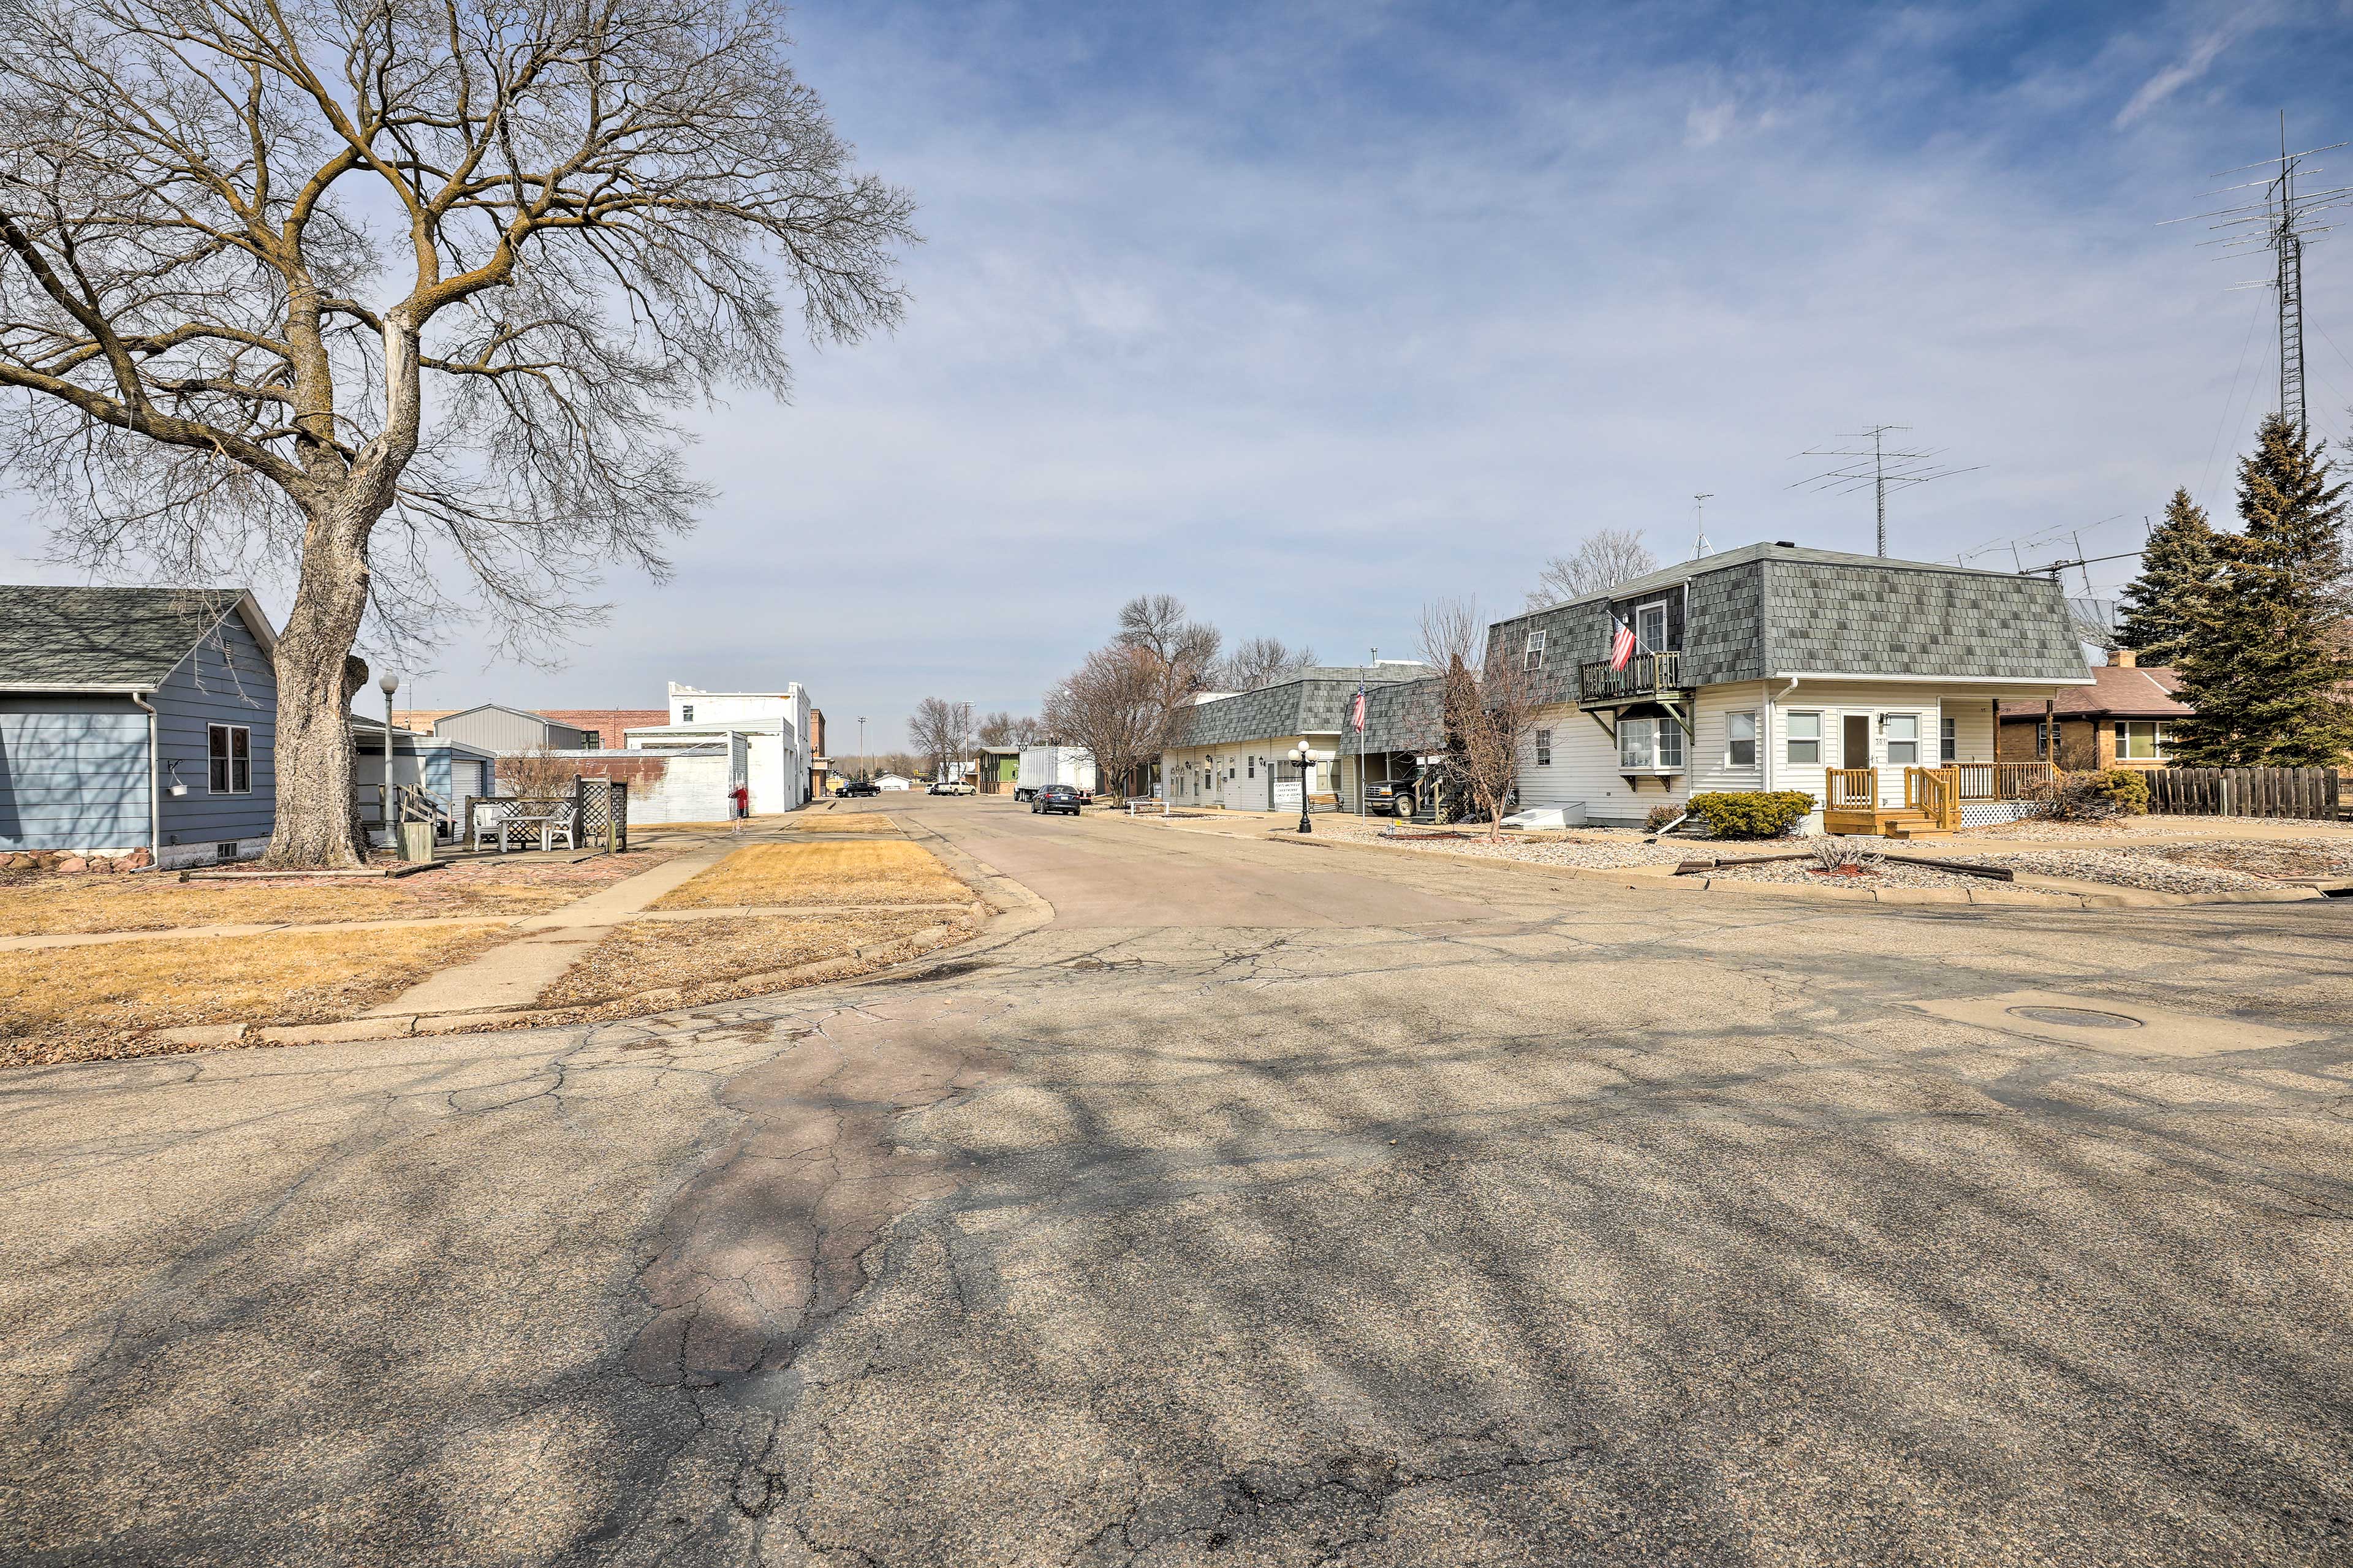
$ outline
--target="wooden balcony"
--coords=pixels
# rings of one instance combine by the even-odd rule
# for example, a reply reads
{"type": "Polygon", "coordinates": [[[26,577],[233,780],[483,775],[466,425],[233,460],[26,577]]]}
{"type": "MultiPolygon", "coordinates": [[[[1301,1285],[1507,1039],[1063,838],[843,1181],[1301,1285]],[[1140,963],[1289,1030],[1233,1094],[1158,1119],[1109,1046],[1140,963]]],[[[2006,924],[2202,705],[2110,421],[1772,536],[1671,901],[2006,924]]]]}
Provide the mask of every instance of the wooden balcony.
{"type": "Polygon", "coordinates": [[[1662,697],[1680,698],[1687,694],[1677,650],[1633,656],[1622,669],[1613,669],[1609,659],[1586,661],[1579,665],[1578,679],[1579,703],[1588,707],[1620,706],[1662,697]]]}

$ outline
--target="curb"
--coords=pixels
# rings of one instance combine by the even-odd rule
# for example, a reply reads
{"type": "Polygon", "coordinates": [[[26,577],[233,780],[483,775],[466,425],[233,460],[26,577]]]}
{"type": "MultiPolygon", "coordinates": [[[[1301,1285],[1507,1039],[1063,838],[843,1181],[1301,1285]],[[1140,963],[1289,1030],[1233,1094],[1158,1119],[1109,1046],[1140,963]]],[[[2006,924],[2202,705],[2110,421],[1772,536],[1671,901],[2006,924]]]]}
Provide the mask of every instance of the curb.
{"type": "MultiPolygon", "coordinates": [[[[2203,894],[2161,893],[2017,872],[2015,881],[2001,889],[1841,889],[1697,876],[1673,877],[1672,867],[1603,868],[1568,867],[1459,855],[1455,858],[1577,880],[1599,880],[1635,889],[1673,889],[1821,900],[1849,904],[1930,905],[1991,905],[2097,909],[2158,908],[2309,901],[2328,896],[2317,888],[2283,888],[2203,894]]],[[[1331,850],[1356,850],[1431,858],[1448,853],[1351,840],[1320,840],[1276,833],[1261,836],[1266,842],[1331,850]]],[[[1236,839],[1251,836],[1219,834],[1236,839]]]]}

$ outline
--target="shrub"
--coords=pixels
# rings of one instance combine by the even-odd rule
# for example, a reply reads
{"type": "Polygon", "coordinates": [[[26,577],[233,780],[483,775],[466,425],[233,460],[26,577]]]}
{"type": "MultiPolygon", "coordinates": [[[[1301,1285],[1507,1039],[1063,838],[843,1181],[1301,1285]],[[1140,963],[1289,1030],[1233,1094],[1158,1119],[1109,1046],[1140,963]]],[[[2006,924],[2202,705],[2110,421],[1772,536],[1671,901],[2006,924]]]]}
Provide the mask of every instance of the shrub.
{"type": "Polygon", "coordinates": [[[1816,868],[1827,872],[1875,868],[1880,858],[1861,845],[1844,838],[1825,838],[1816,843],[1812,849],[1816,868]]]}
{"type": "Polygon", "coordinates": [[[1662,805],[1651,808],[1646,818],[1646,828],[1652,833],[1658,833],[1686,816],[1686,807],[1672,805],[1662,805]]]}
{"type": "Polygon", "coordinates": [[[2102,821],[2147,811],[2148,791],[2147,781],[2136,770],[2114,769],[2102,772],[2063,773],[2036,785],[2030,797],[2039,805],[2039,815],[2051,819],[2065,821],[2102,821]]]}
{"type": "Polygon", "coordinates": [[[1776,837],[1787,834],[1815,807],[1814,798],[1802,791],[1705,793],[1690,796],[1685,808],[1706,823],[1715,837],[1739,839],[1776,837]]]}
{"type": "Polygon", "coordinates": [[[2150,791],[2147,774],[2143,770],[2112,767],[2100,774],[2105,790],[2119,804],[2125,815],[2146,815],[2149,808],[2150,791]]]}

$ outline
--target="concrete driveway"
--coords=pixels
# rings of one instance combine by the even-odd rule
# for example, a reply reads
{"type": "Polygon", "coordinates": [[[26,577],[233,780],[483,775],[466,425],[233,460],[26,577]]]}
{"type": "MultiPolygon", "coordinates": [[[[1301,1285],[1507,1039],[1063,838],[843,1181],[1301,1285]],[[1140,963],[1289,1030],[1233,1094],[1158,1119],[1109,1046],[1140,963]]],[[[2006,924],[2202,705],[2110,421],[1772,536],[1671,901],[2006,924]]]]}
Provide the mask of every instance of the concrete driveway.
{"type": "Polygon", "coordinates": [[[2344,903],[2147,911],[1866,909],[1563,881],[1522,870],[1031,816],[999,798],[883,802],[1051,906],[1051,921],[909,974],[592,1029],[227,1053],[0,1075],[0,1558],[16,1563],[2320,1563],[2353,1560],[2353,978],[2344,903]]]}

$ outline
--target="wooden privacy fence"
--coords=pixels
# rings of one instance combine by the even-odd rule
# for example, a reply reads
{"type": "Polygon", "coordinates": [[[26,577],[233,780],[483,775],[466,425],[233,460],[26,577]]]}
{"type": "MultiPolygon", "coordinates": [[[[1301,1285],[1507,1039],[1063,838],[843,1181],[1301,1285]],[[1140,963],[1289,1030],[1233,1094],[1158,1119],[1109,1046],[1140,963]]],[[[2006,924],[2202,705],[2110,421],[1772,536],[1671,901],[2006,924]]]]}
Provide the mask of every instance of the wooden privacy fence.
{"type": "Polygon", "coordinates": [[[2147,772],[2151,814],[2338,819],[2339,771],[2333,768],[2168,768],[2147,772]]]}

